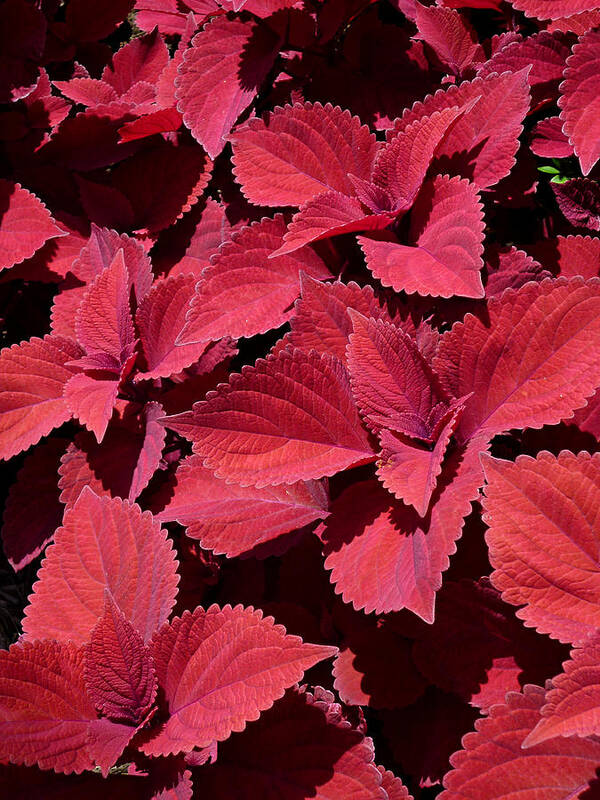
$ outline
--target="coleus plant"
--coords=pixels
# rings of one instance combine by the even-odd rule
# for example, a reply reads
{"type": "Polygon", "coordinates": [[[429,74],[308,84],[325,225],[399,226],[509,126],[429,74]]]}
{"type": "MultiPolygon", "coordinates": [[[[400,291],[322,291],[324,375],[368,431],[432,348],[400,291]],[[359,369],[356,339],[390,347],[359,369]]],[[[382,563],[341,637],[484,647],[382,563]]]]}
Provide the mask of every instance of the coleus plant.
{"type": "Polygon", "coordinates": [[[405,0],[224,0],[69,2],[6,0],[0,7],[1,94],[0,263],[0,457],[5,461],[0,672],[0,785],[14,797],[92,797],[380,800],[419,797],[555,800],[600,797],[600,574],[598,564],[600,473],[600,154],[599,101],[600,5],[594,0],[446,0],[433,5],[405,0]]]}

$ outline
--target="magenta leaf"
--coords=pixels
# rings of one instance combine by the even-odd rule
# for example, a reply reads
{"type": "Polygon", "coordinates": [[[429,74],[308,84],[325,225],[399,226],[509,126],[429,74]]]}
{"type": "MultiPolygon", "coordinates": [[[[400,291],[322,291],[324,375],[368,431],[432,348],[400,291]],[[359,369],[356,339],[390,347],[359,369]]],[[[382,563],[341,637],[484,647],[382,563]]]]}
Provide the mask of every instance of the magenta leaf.
{"type": "Polygon", "coordinates": [[[177,589],[176,564],[171,544],[149,512],[142,512],[138,506],[116,498],[99,497],[85,487],[74,506],[66,510],[62,527],[56,532],[54,542],[48,550],[23,621],[23,629],[27,639],[53,637],[59,641],[73,641],[81,645],[89,640],[91,631],[104,610],[104,590],[108,588],[127,619],[146,642],[168,617],[174,603],[177,589]]]}
{"type": "Polygon", "coordinates": [[[481,276],[484,229],[482,205],[475,185],[457,177],[437,176],[432,181],[425,184],[413,207],[409,237],[411,245],[401,244],[395,236],[386,234],[358,238],[370,270],[386,286],[391,286],[397,291],[447,297],[455,294],[479,299],[484,293],[481,276]]]}
{"type": "Polygon", "coordinates": [[[287,635],[282,625],[275,625],[271,617],[263,617],[262,612],[240,606],[220,608],[214,605],[207,610],[200,608],[176,618],[157,632],[151,644],[159,684],[163,690],[169,718],[141,747],[149,755],[164,755],[205,747],[215,741],[224,741],[232,732],[243,730],[248,722],[254,720],[288,689],[301,678],[306,669],[337,652],[337,648],[303,643],[300,637],[287,635]]]}
{"type": "Polygon", "coordinates": [[[157,685],[153,662],[141,636],[125,617],[112,598],[110,592],[106,589],[104,613],[91,632],[91,639],[85,647],[84,672],[86,691],[98,710],[110,720],[136,727],[144,720],[153,704],[156,695],[157,685]]]}
{"type": "Polygon", "coordinates": [[[273,64],[279,49],[279,38],[268,28],[254,22],[224,17],[215,17],[193,39],[189,48],[185,51],[176,82],[177,107],[183,118],[184,123],[211,157],[215,158],[226,144],[226,138],[239,115],[254,99],[273,64]]]}
{"type": "Polygon", "coordinates": [[[584,452],[577,456],[564,450],[557,458],[544,451],[535,459],[520,455],[515,463],[489,458],[485,460],[487,486],[485,492],[485,520],[489,527],[486,537],[493,568],[492,581],[506,602],[523,606],[516,614],[527,624],[564,642],[579,642],[600,625],[600,575],[595,556],[598,546],[597,524],[592,499],[600,492],[600,460],[584,452]],[[532,514],[537,521],[531,526],[532,514]]]}
{"type": "Polygon", "coordinates": [[[245,195],[252,203],[271,206],[293,205],[299,206],[327,190],[332,190],[351,197],[354,193],[349,173],[365,180],[369,180],[378,148],[374,135],[356,117],[336,106],[307,103],[275,109],[263,119],[250,120],[232,135],[234,173],[245,195]]]}
{"type": "Polygon", "coordinates": [[[597,182],[586,178],[575,178],[562,183],[551,183],[560,210],[567,220],[575,226],[587,228],[592,231],[600,231],[600,188],[597,182]]]}
{"type": "Polygon", "coordinates": [[[455,9],[436,6],[427,7],[416,1],[416,23],[418,30],[417,38],[421,38],[435,50],[437,56],[457,75],[470,66],[476,56],[481,55],[481,47],[478,43],[474,30],[465,19],[455,9]]]}
{"type": "Polygon", "coordinates": [[[342,364],[333,356],[295,350],[283,350],[278,355],[259,360],[254,367],[244,367],[241,374],[232,374],[229,383],[208,394],[206,400],[196,403],[191,411],[164,420],[167,426],[194,441],[194,451],[204,458],[204,464],[215,472],[216,477],[245,486],[261,487],[324,477],[357,464],[373,460],[373,454],[359,420],[346,372],[342,364]]]}
{"type": "Polygon", "coordinates": [[[332,277],[324,262],[313,250],[308,248],[290,255],[271,257],[281,244],[286,227],[283,215],[278,215],[273,219],[265,218],[235,233],[213,258],[209,267],[203,272],[190,308],[185,327],[179,337],[178,344],[216,340],[225,336],[248,337],[279,327],[293,315],[293,303],[300,292],[300,270],[316,279],[323,280],[332,277]]]}

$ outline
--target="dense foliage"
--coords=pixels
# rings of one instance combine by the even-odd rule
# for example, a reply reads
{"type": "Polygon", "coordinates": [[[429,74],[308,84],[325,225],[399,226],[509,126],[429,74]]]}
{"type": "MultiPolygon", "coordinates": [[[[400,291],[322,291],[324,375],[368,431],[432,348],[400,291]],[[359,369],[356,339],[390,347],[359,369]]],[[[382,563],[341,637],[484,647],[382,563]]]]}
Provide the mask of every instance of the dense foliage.
{"type": "Polygon", "coordinates": [[[4,0],[0,5],[0,318],[0,455],[5,496],[0,573],[0,786],[10,798],[126,798],[130,800],[396,800],[439,796],[445,800],[592,800],[600,797],[600,193],[600,0],[374,0],[4,0]]]}

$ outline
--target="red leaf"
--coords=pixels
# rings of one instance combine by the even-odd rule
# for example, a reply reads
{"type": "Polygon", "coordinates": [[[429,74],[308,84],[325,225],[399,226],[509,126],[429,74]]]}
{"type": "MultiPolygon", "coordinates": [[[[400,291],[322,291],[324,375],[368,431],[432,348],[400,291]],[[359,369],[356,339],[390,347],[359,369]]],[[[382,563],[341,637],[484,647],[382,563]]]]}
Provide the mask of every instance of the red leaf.
{"type": "Polygon", "coordinates": [[[327,354],[307,353],[297,349],[282,351],[277,355],[258,360],[254,367],[243,367],[241,374],[232,374],[229,384],[222,384],[203,401],[196,403],[191,412],[165,418],[165,425],[195,441],[194,450],[204,458],[204,464],[215,472],[216,477],[245,486],[261,487],[324,477],[357,464],[372,460],[373,455],[358,418],[345,369],[337,359],[327,354]]]}
{"type": "Polygon", "coordinates": [[[59,483],[61,502],[71,507],[77,499],[83,487],[87,485],[98,495],[106,494],[134,501],[148,484],[159,464],[166,433],[165,428],[156,421],[164,414],[162,407],[156,402],[147,402],[140,414],[126,413],[132,409],[127,409],[122,418],[114,421],[100,447],[89,433],[84,432],[77,435],[63,456],[59,470],[60,479],[59,483]]]}
{"type": "Polygon", "coordinates": [[[105,718],[93,720],[90,724],[87,742],[89,754],[100,768],[104,778],[108,777],[110,768],[115,765],[136,732],[136,728],[127,724],[117,723],[105,718]]]}
{"type": "Polygon", "coordinates": [[[458,406],[447,413],[438,424],[441,430],[432,449],[407,437],[385,430],[379,435],[382,448],[377,473],[384,486],[407,505],[412,505],[422,518],[426,515],[437,480],[442,470],[442,462],[451,437],[457,424],[463,406],[458,406]]]}
{"type": "Polygon", "coordinates": [[[111,373],[95,370],[91,373],[81,373],[72,377],[65,386],[64,393],[64,401],[71,413],[89,430],[94,434],[99,445],[103,440],[116,403],[120,380],[114,378],[111,373]]]}
{"type": "Polygon", "coordinates": [[[562,183],[550,183],[555,194],[558,206],[567,220],[575,226],[588,228],[593,231],[600,231],[600,188],[597,182],[586,178],[575,178],[562,183]]]}
{"type": "Polygon", "coordinates": [[[64,96],[72,100],[76,103],[89,107],[93,107],[101,104],[103,105],[118,100],[118,95],[113,87],[101,80],[87,77],[77,77],[67,81],[54,81],[53,84],[64,96]]]}
{"type": "Polygon", "coordinates": [[[509,43],[498,51],[479,69],[478,76],[485,77],[493,73],[513,72],[532,66],[528,76],[528,81],[532,89],[534,107],[542,103],[556,100],[558,82],[562,79],[566,60],[570,53],[570,42],[561,34],[542,31],[521,41],[509,43]]]}
{"type": "Polygon", "coordinates": [[[67,365],[83,353],[75,342],[63,337],[49,335],[41,339],[35,337],[27,342],[4,349],[0,354],[0,373],[2,377],[2,390],[0,394],[0,458],[7,459],[36,443],[53,429],[67,421],[72,415],[63,398],[64,386],[78,370],[67,365]]]}
{"type": "Polygon", "coordinates": [[[345,233],[367,230],[378,230],[386,228],[394,218],[392,214],[368,214],[358,200],[330,190],[305,202],[294,216],[284,237],[284,243],[271,257],[292,252],[306,244],[345,233]]]}
{"type": "Polygon", "coordinates": [[[486,251],[486,264],[488,275],[485,291],[487,297],[499,295],[507,288],[518,289],[526,283],[533,280],[537,281],[552,277],[552,273],[524,252],[513,247],[500,247],[491,245],[486,251]]]}
{"type": "Polygon", "coordinates": [[[174,108],[165,108],[142,116],[131,122],[126,123],[119,129],[120,139],[122,143],[149,137],[157,134],[179,130],[182,123],[182,118],[179,112],[174,108]]]}
{"type": "Polygon", "coordinates": [[[156,30],[147,35],[133,39],[122,47],[112,58],[112,64],[106,67],[102,74],[102,80],[114,88],[118,95],[122,95],[138,82],[146,82],[154,86],[167,63],[169,58],[168,50],[164,41],[156,30]]]}
{"type": "Polygon", "coordinates": [[[587,633],[600,626],[600,573],[597,563],[598,538],[594,497],[600,493],[600,458],[582,452],[578,457],[564,450],[557,458],[544,451],[535,459],[520,455],[515,463],[487,458],[485,462],[487,485],[485,492],[485,520],[489,527],[486,538],[493,568],[492,583],[501,591],[504,601],[525,606],[516,613],[528,625],[561,641],[580,642],[587,633]]]}
{"type": "Polygon", "coordinates": [[[194,273],[198,278],[201,274],[203,269],[209,266],[211,257],[217,254],[221,244],[230,239],[231,226],[227,217],[225,207],[208,197],[200,220],[194,231],[184,256],[170,271],[169,277],[181,274],[194,273]]]}
{"type": "Polygon", "coordinates": [[[567,158],[573,155],[573,147],[569,142],[562,129],[562,120],[557,116],[541,120],[535,125],[532,131],[530,149],[534,154],[543,158],[567,158]]]}
{"type": "Polygon", "coordinates": [[[556,242],[558,253],[558,263],[561,275],[568,278],[574,277],[579,275],[587,279],[600,276],[600,239],[592,236],[558,236],[556,242]]]}
{"type": "Polygon", "coordinates": [[[433,6],[428,7],[416,2],[416,23],[418,30],[416,38],[425,40],[435,51],[437,56],[457,75],[470,66],[476,55],[480,54],[482,46],[478,45],[474,30],[468,22],[454,9],[433,6]]]}
{"type": "Polygon", "coordinates": [[[452,756],[451,761],[454,768],[444,778],[445,791],[439,795],[440,800],[504,800],[517,795],[524,800],[561,800],[568,797],[583,797],[589,781],[595,778],[597,765],[600,759],[600,744],[589,740],[565,739],[557,738],[550,743],[523,750],[522,742],[537,723],[544,700],[544,689],[529,685],[524,690],[523,694],[509,693],[506,704],[492,707],[489,716],[474,723],[476,730],[463,738],[463,749],[452,756]]]}
{"type": "Polygon", "coordinates": [[[111,371],[119,373],[121,368],[133,353],[135,345],[135,335],[129,300],[129,278],[124,259],[124,252],[119,250],[111,263],[92,283],[84,296],[77,313],[75,324],[77,339],[88,355],[93,357],[99,354],[106,355],[112,365],[111,371]]]}
{"type": "Polygon", "coordinates": [[[61,456],[65,449],[66,439],[49,439],[38,447],[26,457],[25,461],[9,491],[3,515],[2,538],[4,552],[14,570],[20,570],[33,560],[51,539],[62,518],[63,510],[59,497],[56,475],[61,456]],[[31,503],[32,487],[35,487],[35,503],[31,503]]]}
{"type": "Polygon", "coordinates": [[[188,536],[199,540],[202,547],[231,558],[251,550],[261,544],[327,516],[328,496],[326,489],[322,484],[314,481],[283,486],[260,489],[229,484],[215,478],[212,472],[202,466],[202,459],[195,454],[182,462],[176,473],[173,494],[165,508],[156,516],[161,522],[176,521],[187,528],[188,536]]]}
{"type": "Polygon", "coordinates": [[[212,800],[231,800],[231,787],[236,786],[236,800],[298,800],[305,798],[316,800],[388,800],[379,771],[373,764],[373,742],[349,726],[331,693],[317,687],[313,694],[293,689],[245,733],[232,738],[220,747],[217,763],[202,767],[202,788],[212,800]],[[253,778],[248,780],[249,764],[253,778]]]}
{"type": "Polygon", "coordinates": [[[489,300],[487,318],[483,321],[469,314],[442,337],[434,365],[446,391],[457,398],[473,391],[473,396],[468,400],[457,431],[458,436],[464,441],[477,433],[489,437],[512,428],[541,427],[570,417],[575,409],[579,408],[600,383],[600,351],[597,344],[600,339],[600,281],[594,280],[584,283],[579,277],[570,281],[559,279],[527,284],[517,291],[508,290],[500,297],[489,300]]]}
{"type": "Polygon", "coordinates": [[[355,193],[349,173],[368,182],[378,148],[375,137],[357,117],[331,104],[295,103],[268,113],[264,119],[251,119],[232,135],[234,172],[244,194],[251,202],[259,205],[276,206],[288,205],[299,206],[327,190],[332,190],[351,197],[355,193]]]}
{"type": "Polygon", "coordinates": [[[175,347],[175,341],[184,328],[186,315],[193,297],[196,279],[193,275],[180,274],[156,282],[148,294],[139,305],[136,315],[136,323],[140,336],[146,360],[147,369],[136,376],[136,381],[162,377],[168,377],[188,367],[200,357],[205,349],[207,343],[198,343],[175,347]]]}
{"type": "Polygon", "coordinates": [[[373,432],[378,433],[383,429],[391,429],[409,436],[431,441],[437,424],[448,408],[447,397],[439,386],[436,378],[419,351],[413,338],[400,328],[383,320],[368,319],[350,309],[354,330],[350,336],[347,355],[353,393],[363,417],[373,432]]]}
{"type": "Polygon", "coordinates": [[[373,183],[385,191],[389,197],[389,208],[396,212],[408,209],[419,191],[434,156],[458,119],[478,104],[480,98],[475,94],[464,108],[457,106],[437,109],[429,115],[420,115],[398,129],[385,148],[379,153],[373,172],[373,183]]]}
{"type": "Polygon", "coordinates": [[[105,587],[110,590],[115,602],[146,642],[167,618],[174,604],[177,583],[176,564],[171,544],[149,512],[142,513],[138,506],[119,499],[100,498],[85,487],[74,506],[65,512],[63,526],[56,531],[54,543],[48,549],[23,620],[23,629],[28,639],[52,637],[60,641],[72,640],[80,645],[89,640],[90,632],[103,613],[105,587]]]}
{"type": "Polygon", "coordinates": [[[287,635],[282,625],[275,625],[272,617],[262,618],[262,612],[240,606],[220,608],[214,604],[207,610],[199,608],[173,620],[156,634],[151,645],[159,682],[168,708],[169,718],[141,748],[147,755],[166,755],[208,746],[213,742],[226,740],[232,732],[243,730],[248,722],[258,719],[260,712],[266,710],[313,665],[337,653],[337,648],[303,643],[300,637],[287,635]]]}
{"type": "Polygon", "coordinates": [[[104,613],[92,630],[90,642],[85,646],[84,672],[86,691],[98,710],[110,720],[137,727],[144,720],[155,700],[157,684],[153,662],[141,636],[127,620],[112,598],[110,592],[106,589],[104,613]]]}
{"type": "Polygon", "coordinates": [[[563,130],[579,159],[583,175],[587,176],[600,157],[600,128],[597,122],[597,115],[600,110],[598,70],[600,66],[600,32],[588,31],[573,48],[572,54],[567,60],[567,67],[564,73],[565,80],[561,85],[561,96],[558,103],[562,110],[560,116],[563,121],[563,130]]]}
{"type": "Polygon", "coordinates": [[[92,769],[94,764],[87,752],[86,742],[90,721],[96,718],[95,710],[85,691],[83,671],[83,654],[72,642],[39,641],[12,645],[9,651],[0,651],[0,679],[3,687],[0,699],[0,760],[29,766],[36,764],[43,769],[53,769],[58,772],[69,773],[92,769]]]}
{"type": "Polygon", "coordinates": [[[47,240],[67,235],[55,223],[45,205],[34,195],[16,183],[0,178],[0,270],[8,268],[29,258],[44,245],[47,240]]]}
{"type": "Polygon", "coordinates": [[[548,30],[552,32],[557,31],[572,32],[579,36],[584,34],[591,29],[597,27],[600,22],[600,10],[596,8],[579,13],[572,14],[567,10],[568,6],[564,5],[564,14],[567,16],[558,17],[551,21],[548,26],[548,30]]]}
{"type": "Polygon", "coordinates": [[[518,149],[523,120],[529,109],[530,97],[527,76],[528,68],[517,72],[480,78],[441,90],[406,110],[389,133],[390,137],[405,129],[416,121],[437,111],[468,105],[476,98],[481,98],[461,114],[435,151],[435,159],[439,164],[438,170],[461,175],[470,179],[481,189],[490,187],[509,174],[515,162],[515,155],[518,149]]]}
{"type": "Polygon", "coordinates": [[[279,38],[268,28],[255,22],[216,16],[192,40],[191,45],[185,52],[175,84],[178,103],[177,107],[193,136],[204,148],[211,158],[215,158],[226,144],[226,138],[238,117],[254,99],[273,64],[279,49],[279,38]]]}
{"type": "Polygon", "coordinates": [[[483,473],[479,463],[479,454],[485,446],[475,440],[467,449],[455,451],[447,462],[438,483],[427,518],[421,519],[413,509],[396,500],[375,480],[355,484],[345,490],[333,504],[322,538],[324,542],[325,567],[332,570],[331,579],[343,600],[366,612],[386,613],[408,608],[427,622],[433,622],[435,595],[441,584],[441,574],[448,567],[449,557],[456,549],[455,541],[460,537],[464,519],[471,510],[471,501],[476,499],[479,486],[483,483],[483,473]]]}
{"type": "Polygon", "coordinates": [[[324,262],[311,248],[291,255],[269,258],[281,243],[286,227],[283,215],[278,215],[273,219],[264,218],[233,234],[231,241],[223,245],[203,274],[192,302],[185,327],[178,340],[181,344],[218,340],[224,336],[249,337],[279,327],[293,315],[293,303],[299,293],[299,274],[302,270],[315,279],[326,279],[332,277],[324,262]]]}
{"type": "Polygon", "coordinates": [[[412,800],[412,797],[400,779],[396,777],[389,771],[380,766],[377,767],[382,777],[382,787],[386,792],[388,800],[412,800]]]}
{"type": "Polygon", "coordinates": [[[347,345],[353,326],[349,311],[353,309],[366,317],[391,321],[387,311],[375,296],[371,286],[360,287],[354,281],[347,284],[339,282],[324,284],[304,275],[301,278],[301,298],[297,301],[295,316],[290,320],[291,330],[289,341],[293,346],[306,350],[314,349],[321,353],[328,353],[345,362],[347,345]]]}
{"type": "Polygon", "coordinates": [[[553,20],[589,11],[593,11],[598,8],[596,0],[510,0],[513,7],[520,11],[524,12],[526,16],[545,20],[549,19],[553,20]]]}
{"type": "Polygon", "coordinates": [[[552,689],[546,694],[545,703],[541,711],[541,719],[523,743],[523,747],[528,748],[557,736],[566,737],[575,735],[579,737],[597,736],[600,730],[600,677],[599,673],[600,653],[600,633],[594,632],[580,647],[573,650],[570,659],[563,664],[563,671],[552,680],[552,689]]]}
{"type": "Polygon", "coordinates": [[[431,181],[425,184],[413,207],[409,238],[415,245],[402,245],[393,234],[380,234],[380,238],[358,237],[370,270],[386,286],[391,286],[397,291],[447,297],[457,294],[462,296],[479,298],[484,296],[480,273],[483,262],[481,256],[483,249],[484,227],[482,207],[475,185],[457,177],[437,176],[431,181]]]}

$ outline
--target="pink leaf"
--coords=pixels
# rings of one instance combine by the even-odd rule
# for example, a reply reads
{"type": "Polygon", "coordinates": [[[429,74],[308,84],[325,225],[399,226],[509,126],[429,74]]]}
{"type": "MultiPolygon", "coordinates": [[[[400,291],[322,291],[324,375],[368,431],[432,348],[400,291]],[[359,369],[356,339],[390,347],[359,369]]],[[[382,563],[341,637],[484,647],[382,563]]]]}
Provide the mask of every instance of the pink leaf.
{"type": "Polygon", "coordinates": [[[442,470],[442,463],[445,453],[463,407],[460,406],[449,411],[440,423],[441,429],[433,449],[402,435],[385,430],[379,435],[382,448],[377,473],[384,486],[407,505],[412,505],[422,518],[426,515],[437,480],[442,470]]]}
{"type": "Polygon", "coordinates": [[[560,739],[528,749],[522,747],[523,741],[540,720],[540,709],[544,701],[544,689],[530,685],[525,687],[523,694],[508,693],[505,704],[492,707],[489,716],[475,722],[475,731],[467,734],[463,739],[463,749],[452,756],[451,761],[454,768],[444,778],[445,790],[439,796],[440,800],[505,800],[509,797],[519,796],[525,800],[560,800],[564,798],[584,797],[588,782],[595,778],[597,765],[600,758],[600,744],[591,740],[560,739]]]}
{"type": "Polygon", "coordinates": [[[351,601],[355,609],[383,613],[408,608],[427,622],[433,622],[435,594],[440,587],[442,572],[448,567],[449,557],[456,549],[455,541],[460,537],[464,519],[471,510],[471,501],[476,499],[479,487],[483,482],[483,472],[479,463],[479,453],[486,447],[484,442],[473,441],[468,448],[456,451],[450,456],[438,481],[429,512],[425,519],[420,518],[414,509],[395,500],[380,484],[373,480],[355,484],[345,490],[333,504],[323,535],[326,568],[332,570],[331,580],[346,603],[351,601]]]}
{"type": "Polygon", "coordinates": [[[600,574],[596,557],[598,542],[596,511],[593,498],[600,493],[600,459],[583,452],[578,457],[564,450],[557,458],[544,451],[535,459],[525,456],[518,457],[516,463],[487,458],[485,462],[487,485],[485,493],[485,520],[489,527],[486,538],[493,568],[492,583],[501,591],[504,601],[525,606],[516,613],[529,626],[566,642],[580,642],[587,633],[600,626],[600,574]],[[535,525],[530,524],[535,514],[535,525]]]}
{"type": "Polygon", "coordinates": [[[396,795],[388,796],[382,787],[382,777],[373,763],[373,743],[345,720],[331,693],[317,687],[313,694],[297,689],[292,690],[243,734],[232,738],[219,747],[219,756],[216,763],[202,768],[203,788],[213,800],[231,800],[231,786],[236,786],[237,800],[298,800],[305,797],[314,800],[396,800],[396,795]],[[248,764],[252,765],[252,780],[248,780],[248,764]]]}
{"type": "Polygon", "coordinates": [[[65,773],[79,773],[93,768],[94,764],[87,752],[86,740],[90,722],[96,718],[95,710],[85,691],[83,668],[83,654],[72,642],[39,641],[12,645],[9,651],[0,651],[0,678],[3,688],[0,700],[0,760],[29,766],[37,763],[40,768],[65,773]]]}
{"type": "Polygon", "coordinates": [[[353,309],[366,317],[391,321],[389,315],[381,302],[375,296],[371,286],[360,287],[354,281],[347,284],[339,282],[324,284],[303,274],[301,280],[302,294],[296,305],[296,312],[291,321],[290,343],[294,346],[306,350],[314,349],[318,352],[330,354],[345,362],[347,343],[354,327],[348,310],[353,309]]]}
{"type": "Polygon", "coordinates": [[[357,199],[332,191],[328,191],[307,201],[294,216],[284,237],[284,243],[271,257],[292,252],[306,244],[345,233],[367,230],[378,230],[386,228],[393,220],[392,213],[369,214],[357,199]]]}
{"type": "Polygon", "coordinates": [[[63,526],[56,531],[54,544],[49,547],[23,619],[23,628],[26,638],[31,639],[50,636],[60,641],[72,640],[80,645],[88,641],[92,629],[103,613],[105,588],[109,589],[125,616],[146,642],[167,618],[173,606],[177,589],[176,564],[171,544],[149,512],[142,513],[138,506],[119,499],[101,498],[85,487],[74,506],[65,512],[63,526]]]}
{"type": "Polygon", "coordinates": [[[312,249],[307,248],[294,254],[272,258],[268,257],[281,245],[286,228],[283,216],[278,214],[274,219],[265,218],[248,226],[233,234],[231,241],[225,244],[213,258],[211,264],[203,273],[192,302],[185,327],[177,343],[206,342],[228,336],[235,338],[252,336],[283,325],[293,314],[293,303],[299,294],[300,270],[320,280],[332,277],[324,262],[312,249]]]}
{"type": "Polygon", "coordinates": [[[481,275],[484,229],[482,206],[475,185],[457,177],[437,176],[431,181],[425,184],[413,207],[409,237],[413,245],[402,244],[392,235],[381,234],[379,238],[357,237],[365,254],[368,266],[376,277],[386,286],[391,286],[397,291],[447,297],[457,294],[468,297],[481,298],[484,294],[481,275]]]}
{"type": "Polygon", "coordinates": [[[78,370],[67,365],[83,353],[78,345],[69,339],[52,334],[40,339],[36,337],[27,342],[4,349],[0,354],[0,373],[2,377],[2,390],[0,394],[0,458],[7,459],[36,443],[53,429],[67,421],[72,415],[63,398],[64,386],[78,370]]]}
{"type": "Polygon", "coordinates": [[[416,23],[418,30],[417,38],[425,40],[434,50],[442,62],[448,65],[455,74],[459,74],[466,68],[470,66],[475,57],[481,50],[474,31],[470,24],[454,9],[433,6],[428,7],[416,2],[416,23]]]}
{"type": "Polygon", "coordinates": [[[88,107],[109,103],[118,99],[118,95],[113,87],[101,80],[85,77],[77,77],[67,81],[54,81],[53,84],[64,96],[78,103],[88,107]]]}
{"type": "Polygon", "coordinates": [[[377,767],[382,777],[382,787],[385,791],[387,795],[387,800],[412,800],[412,797],[400,779],[394,776],[393,773],[380,766],[377,767]]]}
{"type": "Polygon", "coordinates": [[[136,323],[140,336],[146,360],[147,369],[136,376],[136,380],[143,380],[161,377],[168,377],[188,367],[200,357],[205,349],[206,343],[196,343],[175,347],[175,341],[184,328],[186,315],[193,297],[196,279],[193,275],[180,274],[156,282],[148,294],[139,305],[136,315],[136,323]]]}
{"type": "Polygon", "coordinates": [[[434,365],[447,392],[458,398],[473,391],[473,396],[468,400],[457,431],[458,436],[464,441],[478,432],[489,437],[514,427],[540,427],[567,419],[582,405],[600,383],[600,351],[596,342],[600,340],[600,281],[569,280],[559,279],[527,284],[517,291],[508,290],[500,297],[490,299],[485,321],[469,314],[442,337],[434,365]]]}
{"type": "Polygon", "coordinates": [[[598,70],[600,66],[600,33],[596,31],[588,31],[573,48],[572,54],[567,60],[567,67],[564,73],[565,80],[561,85],[561,97],[558,102],[562,110],[560,116],[563,121],[563,130],[579,159],[583,175],[587,176],[600,157],[600,127],[597,122],[597,116],[600,109],[600,101],[599,97],[600,81],[598,70]]]}
{"type": "Polygon", "coordinates": [[[104,778],[108,777],[110,769],[118,760],[136,732],[136,728],[128,724],[116,723],[106,718],[95,719],[90,723],[87,740],[87,748],[90,755],[100,769],[104,778]]]}
{"type": "Polygon", "coordinates": [[[383,429],[391,429],[409,436],[431,441],[436,425],[447,409],[447,398],[411,336],[396,326],[383,320],[367,319],[351,309],[350,314],[354,328],[347,349],[347,355],[353,393],[365,421],[376,434],[383,429]]]}
{"type": "Polygon", "coordinates": [[[252,203],[273,206],[290,205],[299,206],[329,189],[351,197],[354,193],[350,174],[369,181],[378,146],[374,136],[356,117],[336,106],[307,103],[275,109],[262,119],[250,120],[232,135],[234,173],[245,195],[252,203]]]}
{"type": "Polygon", "coordinates": [[[123,143],[148,137],[158,134],[167,132],[176,131],[180,128],[182,121],[180,113],[174,108],[166,108],[144,115],[133,121],[126,123],[119,129],[120,139],[123,143]]]}
{"type": "Polygon", "coordinates": [[[563,664],[563,671],[552,680],[552,689],[547,693],[539,722],[525,740],[523,746],[528,748],[557,736],[566,737],[575,735],[580,737],[597,736],[600,731],[600,676],[599,672],[600,654],[600,635],[596,631],[578,647],[573,650],[570,659],[563,664]]]}
{"type": "Polygon", "coordinates": [[[165,508],[156,516],[161,522],[176,521],[187,528],[188,536],[199,540],[202,547],[231,558],[251,550],[261,544],[327,516],[328,496],[326,489],[322,484],[314,481],[283,486],[260,489],[229,484],[214,477],[212,472],[202,466],[202,459],[195,454],[182,462],[177,471],[173,494],[165,508]]]}
{"type": "Polygon", "coordinates": [[[373,454],[358,418],[345,369],[337,359],[326,354],[306,353],[297,349],[283,351],[276,356],[257,360],[255,367],[244,367],[241,374],[232,374],[229,384],[222,384],[203,401],[196,403],[192,411],[165,419],[165,425],[195,441],[194,450],[204,458],[204,464],[215,472],[216,477],[245,486],[261,487],[324,477],[356,464],[372,460],[373,454]]]}
{"type": "Polygon", "coordinates": [[[191,45],[185,52],[176,81],[177,107],[193,136],[204,148],[211,158],[215,158],[222,150],[233,125],[241,113],[254,99],[273,64],[279,49],[279,39],[270,29],[255,22],[216,16],[192,40],[191,45]]]}
{"type": "Polygon", "coordinates": [[[16,183],[0,178],[0,270],[8,268],[29,258],[44,245],[46,241],[52,238],[66,236],[65,232],[56,225],[45,205],[34,195],[16,183]]]}
{"type": "Polygon", "coordinates": [[[136,726],[144,720],[155,700],[157,685],[153,662],[141,636],[125,617],[112,598],[110,592],[106,589],[104,613],[92,630],[90,642],[85,646],[84,674],[87,693],[99,711],[110,720],[136,726]]]}
{"type": "Polygon", "coordinates": [[[240,606],[220,608],[214,604],[207,610],[198,607],[193,613],[188,612],[164,626],[154,637],[151,647],[159,683],[164,692],[169,718],[141,748],[148,755],[164,755],[200,748],[228,738],[232,732],[243,730],[248,722],[258,719],[260,712],[267,709],[314,664],[335,654],[338,648],[303,643],[300,637],[287,635],[282,625],[275,625],[272,617],[263,618],[262,612],[240,606]]]}
{"type": "Polygon", "coordinates": [[[482,189],[490,187],[509,174],[515,162],[523,120],[529,109],[530,97],[527,75],[528,68],[516,72],[490,76],[440,90],[405,111],[401,119],[397,120],[389,136],[395,136],[418,120],[443,110],[467,105],[479,97],[477,102],[464,111],[435,150],[435,159],[439,165],[438,170],[461,175],[470,179],[482,189]]]}
{"type": "Polygon", "coordinates": [[[42,444],[26,457],[25,461],[9,491],[3,515],[2,536],[3,549],[13,569],[20,570],[34,559],[51,539],[62,518],[63,508],[60,502],[56,476],[60,458],[65,449],[66,440],[52,438],[42,444]],[[35,487],[36,503],[31,503],[32,487],[35,487]]]}

